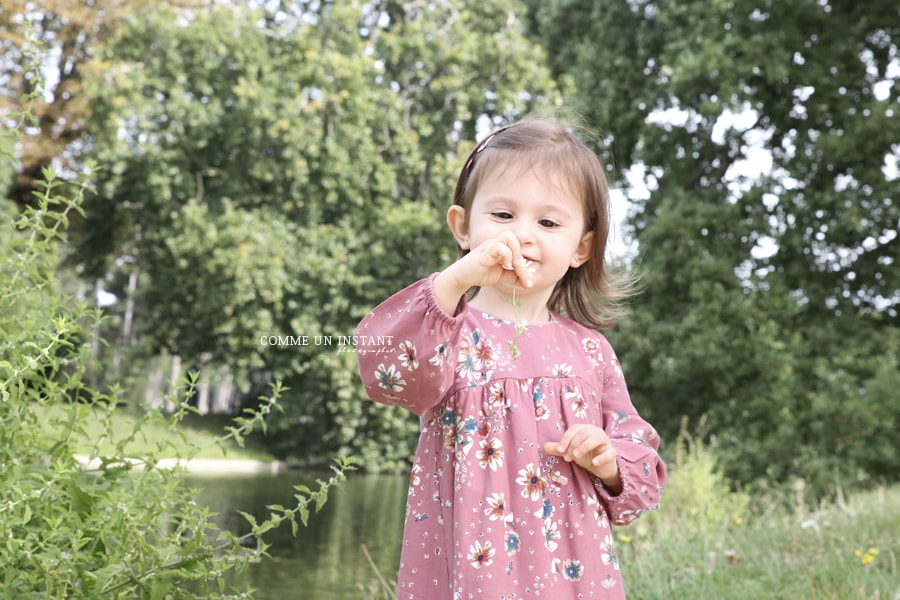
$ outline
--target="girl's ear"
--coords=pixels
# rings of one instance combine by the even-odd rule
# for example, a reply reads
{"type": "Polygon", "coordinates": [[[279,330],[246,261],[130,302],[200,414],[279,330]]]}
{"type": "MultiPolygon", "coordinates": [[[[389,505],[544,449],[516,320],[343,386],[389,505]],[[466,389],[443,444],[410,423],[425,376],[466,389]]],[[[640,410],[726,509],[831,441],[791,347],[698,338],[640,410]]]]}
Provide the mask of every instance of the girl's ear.
{"type": "Polygon", "coordinates": [[[448,209],[447,218],[448,227],[459,245],[463,250],[470,250],[470,243],[468,233],[468,226],[466,220],[465,210],[462,206],[454,205],[448,209]]]}
{"type": "Polygon", "coordinates": [[[591,255],[592,246],[594,231],[587,231],[582,237],[576,250],[576,252],[570,263],[570,267],[578,267],[588,261],[591,255]]]}

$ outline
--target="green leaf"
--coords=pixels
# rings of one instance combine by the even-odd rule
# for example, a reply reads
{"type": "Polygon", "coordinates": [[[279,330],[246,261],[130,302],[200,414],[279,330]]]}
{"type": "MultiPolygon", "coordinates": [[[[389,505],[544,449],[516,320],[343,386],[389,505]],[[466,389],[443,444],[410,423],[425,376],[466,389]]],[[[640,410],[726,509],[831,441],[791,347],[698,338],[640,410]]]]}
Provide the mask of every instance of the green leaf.
{"type": "Polygon", "coordinates": [[[255,529],[257,526],[257,522],[255,516],[249,513],[237,509],[238,514],[244,517],[245,520],[255,529]]]}

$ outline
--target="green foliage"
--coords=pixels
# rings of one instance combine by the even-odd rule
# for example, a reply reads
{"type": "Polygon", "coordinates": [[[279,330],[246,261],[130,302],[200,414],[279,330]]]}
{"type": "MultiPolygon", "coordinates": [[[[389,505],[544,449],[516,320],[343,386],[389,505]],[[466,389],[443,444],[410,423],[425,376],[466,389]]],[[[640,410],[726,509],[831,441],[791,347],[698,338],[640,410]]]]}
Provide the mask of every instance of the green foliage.
{"type": "Polygon", "coordinates": [[[411,454],[417,424],[413,415],[367,403],[358,382],[355,356],[339,343],[377,302],[452,260],[454,244],[443,222],[458,164],[471,148],[479,125],[504,122],[537,107],[557,104],[558,94],[515,13],[513,0],[494,3],[298,3],[233,3],[187,14],[165,6],[148,7],[98,53],[84,81],[92,108],[90,156],[102,167],[97,174],[97,194],[88,200],[86,222],[78,229],[70,259],[88,277],[104,278],[104,286],[121,300],[105,310],[125,321],[129,276],[139,276],[133,300],[135,332],[145,356],[166,353],[197,367],[228,365],[251,407],[257,382],[278,377],[289,389],[282,401],[283,411],[269,419],[273,450],[302,464],[353,453],[374,469],[400,469],[411,454]],[[270,345],[268,337],[308,337],[308,345],[270,345]]]}
{"type": "Polygon", "coordinates": [[[545,45],[555,74],[575,81],[574,103],[605,129],[616,168],[636,184],[623,186],[634,204],[628,225],[640,245],[634,265],[643,273],[647,291],[635,305],[634,317],[610,334],[626,370],[634,400],[667,439],[676,439],[683,414],[693,421],[707,414],[726,473],[735,480],[771,486],[802,478],[821,491],[839,481],[874,482],[898,477],[898,454],[881,440],[891,438],[900,416],[897,392],[885,387],[897,371],[898,307],[898,256],[900,208],[896,201],[898,118],[897,51],[900,38],[895,6],[886,0],[867,3],[803,1],[762,5],[750,0],[666,3],[569,1],[529,2],[532,31],[545,45]]]}
{"type": "MultiPolygon", "coordinates": [[[[59,291],[59,249],[72,216],[79,213],[91,179],[85,174],[64,185],[52,170],[44,170],[46,181],[32,208],[3,221],[0,234],[6,249],[0,257],[0,488],[0,594],[4,598],[233,598],[222,577],[266,556],[265,533],[290,521],[294,531],[326,502],[328,491],[343,480],[351,459],[338,460],[332,477],[312,489],[298,486],[293,507],[270,506],[271,516],[261,522],[249,518],[250,532],[240,537],[216,529],[207,508],[196,503],[196,492],[185,487],[182,469],[161,469],[161,456],[191,459],[201,448],[172,443],[179,435],[179,426],[190,410],[193,381],[182,381],[186,394],[180,402],[174,392],[166,398],[177,406],[173,415],[151,410],[133,420],[133,428],[121,436],[114,421],[121,401],[120,389],[102,394],[84,383],[92,348],[88,340],[102,316],[59,291]],[[169,435],[135,457],[134,443],[150,425],[165,428],[169,435]]],[[[266,426],[266,419],[283,390],[275,384],[269,396],[259,399],[259,410],[248,410],[212,443],[226,445],[266,426]]],[[[12,158],[11,145],[8,139],[0,149],[4,159],[12,158]]]]}
{"type": "Polygon", "coordinates": [[[660,510],[645,514],[633,524],[617,530],[616,534],[625,587],[633,596],[650,599],[685,597],[704,599],[733,598],[819,598],[833,600],[891,597],[896,588],[898,543],[895,531],[900,518],[900,488],[895,487],[865,493],[839,494],[835,503],[817,502],[800,486],[794,486],[794,495],[785,502],[774,503],[758,491],[733,492],[716,464],[717,449],[704,446],[700,439],[682,438],[681,455],[672,465],[669,482],[660,510]]]}
{"type": "MultiPolygon", "coordinates": [[[[625,589],[630,597],[652,600],[674,598],[720,599],[724,598],[769,599],[814,598],[838,600],[893,598],[896,586],[900,540],[896,534],[900,519],[900,485],[866,492],[844,486],[832,502],[820,500],[804,485],[793,484],[790,497],[776,498],[753,487],[737,491],[722,470],[718,443],[704,437],[705,421],[699,421],[696,434],[689,434],[683,422],[680,438],[672,444],[674,457],[669,463],[669,477],[660,509],[644,513],[633,524],[613,529],[625,589]]],[[[375,569],[368,584],[359,586],[363,598],[387,600],[396,597],[396,584],[375,569]]]]}
{"type": "MultiPolygon", "coordinates": [[[[700,535],[722,530],[748,519],[751,496],[747,491],[733,491],[731,483],[723,473],[715,454],[715,449],[689,434],[684,421],[675,450],[675,459],[668,465],[672,472],[665,491],[666,513],[678,515],[679,527],[700,535]]],[[[653,513],[647,513],[646,517],[653,519],[653,513]]],[[[704,424],[700,422],[701,433],[704,424]]],[[[643,526],[635,526],[639,531],[643,526]]]]}

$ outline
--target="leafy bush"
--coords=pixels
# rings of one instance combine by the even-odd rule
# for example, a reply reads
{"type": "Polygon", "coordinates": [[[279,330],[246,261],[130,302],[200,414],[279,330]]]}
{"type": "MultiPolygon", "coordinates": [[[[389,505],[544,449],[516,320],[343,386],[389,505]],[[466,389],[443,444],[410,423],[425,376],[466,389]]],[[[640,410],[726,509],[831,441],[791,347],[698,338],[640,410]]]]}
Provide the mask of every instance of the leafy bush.
{"type": "Polygon", "coordinates": [[[669,462],[669,476],[663,496],[660,510],[644,514],[634,525],[620,531],[628,532],[625,536],[630,541],[635,538],[638,543],[644,538],[662,536],[705,536],[712,532],[721,531],[742,523],[747,519],[751,498],[747,491],[733,491],[732,482],[725,476],[719,462],[713,452],[713,444],[704,443],[702,432],[705,421],[701,421],[696,437],[690,434],[684,419],[681,429],[681,433],[675,445],[674,460],[669,462]]]}
{"type": "MultiPolygon", "coordinates": [[[[85,384],[85,373],[90,362],[92,333],[103,315],[63,293],[57,275],[59,248],[63,247],[69,221],[81,212],[81,203],[90,186],[90,167],[69,184],[61,181],[51,169],[44,172],[45,184],[32,207],[20,213],[6,204],[0,238],[6,250],[0,257],[0,541],[0,598],[238,598],[224,583],[224,572],[241,569],[266,555],[265,532],[289,520],[294,531],[324,504],[329,490],[343,479],[351,460],[338,461],[332,477],[314,490],[298,485],[295,507],[272,506],[270,517],[260,523],[247,514],[249,532],[242,536],[217,530],[206,507],[196,504],[196,492],[185,487],[182,469],[160,469],[160,458],[176,447],[169,439],[134,457],[134,442],[149,423],[165,424],[173,439],[179,435],[179,425],[190,410],[187,401],[192,392],[191,381],[181,382],[181,401],[174,391],[166,398],[177,407],[172,416],[149,410],[137,417],[129,435],[118,435],[111,419],[121,401],[118,388],[104,394],[85,384]],[[87,461],[75,454],[88,448],[87,461]]],[[[283,390],[275,385],[270,396],[260,400],[260,408],[238,417],[215,442],[238,441],[264,423],[283,390]]],[[[14,133],[32,124],[28,112],[11,115],[17,121],[12,133],[0,139],[0,157],[13,161],[14,133]]],[[[178,459],[190,459],[200,448],[178,445],[178,459]]],[[[38,84],[39,65],[26,74],[38,84]]],[[[39,97],[40,85],[36,85],[31,101],[39,97]]],[[[250,589],[238,596],[250,597],[250,589]]]]}

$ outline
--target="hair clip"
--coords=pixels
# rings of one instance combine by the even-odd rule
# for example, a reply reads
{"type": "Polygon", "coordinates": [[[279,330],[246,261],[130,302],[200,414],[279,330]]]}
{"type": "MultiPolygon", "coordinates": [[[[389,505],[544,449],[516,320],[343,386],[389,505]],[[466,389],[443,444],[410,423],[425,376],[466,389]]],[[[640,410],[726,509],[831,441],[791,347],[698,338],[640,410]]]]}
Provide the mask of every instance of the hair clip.
{"type": "Polygon", "coordinates": [[[468,172],[471,168],[477,155],[484,151],[491,141],[498,135],[509,128],[504,126],[503,128],[496,130],[479,143],[471,154],[464,167],[464,171],[468,172]]]}

